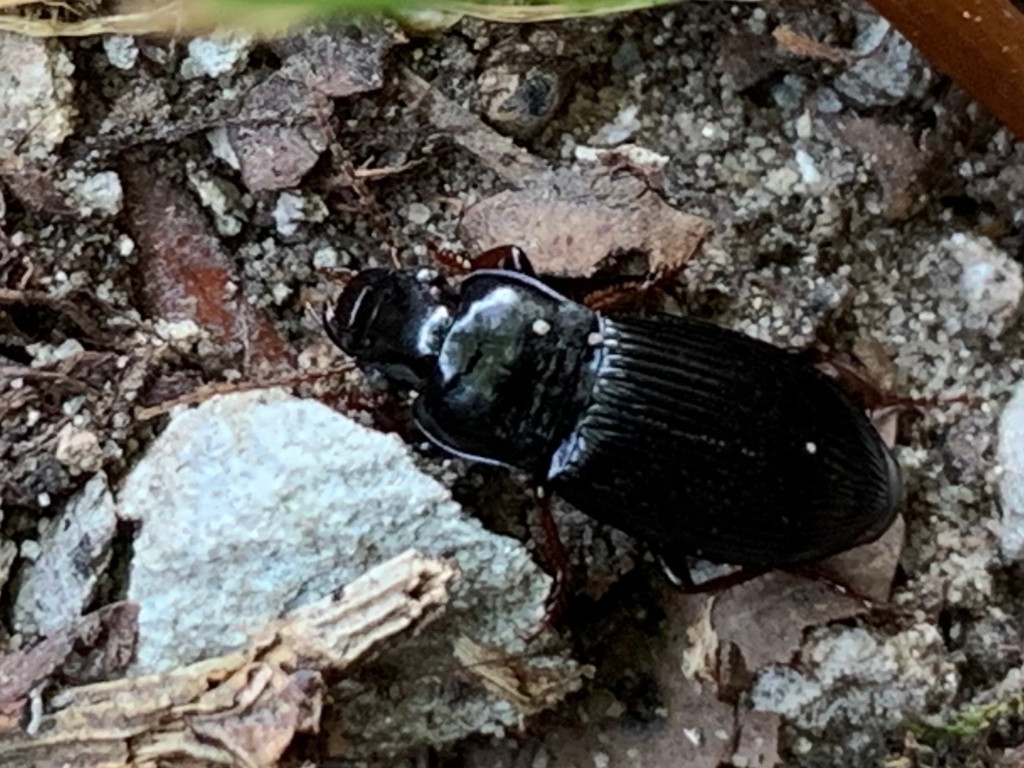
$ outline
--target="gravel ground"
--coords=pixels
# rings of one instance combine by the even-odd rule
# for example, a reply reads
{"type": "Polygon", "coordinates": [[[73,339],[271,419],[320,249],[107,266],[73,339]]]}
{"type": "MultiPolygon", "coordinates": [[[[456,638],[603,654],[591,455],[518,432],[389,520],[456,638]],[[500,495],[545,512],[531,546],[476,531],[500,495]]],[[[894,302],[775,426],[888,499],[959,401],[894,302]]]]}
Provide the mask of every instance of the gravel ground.
{"type": "MultiPolygon", "coordinates": [[[[265,45],[241,37],[185,43],[117,37],[71,41],[0,40],[0,177],[3,181],[0,317],[1,641],[9,652],[26,647],[53,625],[46,611],[88,611],[126,596],[136,524],[103,511],[168,421],[161,404],[211,383],[248,386],[341,362],[305,308],[334,296],[345,269],[390,262],[431,263],[435,251],[471,252],[480,239],[459,226],[464,210],[512,187],[516,167],[582,173],[599,154],[681,211],[710,220],[714,232],[682,271],[668,306],[783,346],[856,356],[893,393],[925,403],[900,415],[895,448],[907,477],[906,532],[890,598],[866,609],[818,584],[776,575],[712,598],[674,594],[644,549],[566,509],[559,511],[581,583],[560,628],[561,643],[594,676],[557,707],[519,722],[513,715],[462,741],[415,745],[384,759],[369,746],[298,745],[293,753],[334,765],[357,761],[453,766],[771,765],[1016,766],[1023,760],[1021,558],[1024,554],[1024,407],[1003,409],[1024,373],[1019,309],[1024,235],[1024,147],[929,66],[865,6],[852,2],[694,2],[611,18],[516,27],[466,20],[435,36],[403,38],[395,26],[317,31],[265,45]],[[63,573],[53,521],[66,519],[101,530],[62,609],[52,607],[42,569],[63,573]],[[418,75],[468,117],[487,120],[461,133],[437,118],[409,85],[418,75]],[[531,156],[503,164],[467,137],[513,137],[531,156]]],[[[416,460],[491,530],[527,540],[527,496],[515,477],[426,454],[416,460]]],[[[402,407],[348,377],[318,378],[313,373],[297,389],[379,429],[404,431],[402,407]]],[[[558,228],[539,207],[527,209],[539,232],[558,228]]]]}

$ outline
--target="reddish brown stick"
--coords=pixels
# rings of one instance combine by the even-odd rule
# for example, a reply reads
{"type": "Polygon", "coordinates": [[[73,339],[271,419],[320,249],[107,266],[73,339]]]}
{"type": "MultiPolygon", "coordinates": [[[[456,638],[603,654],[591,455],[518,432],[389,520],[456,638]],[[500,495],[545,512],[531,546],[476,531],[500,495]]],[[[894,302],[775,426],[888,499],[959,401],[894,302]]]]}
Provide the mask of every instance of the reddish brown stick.
{"type": "Polygon", "coordinates": [[[951,77],[973,97],[1009,127],[1020,139],[1024,139],[1024,14],[1008,0],[868,0],[884,16],[941,71],[951,77]]]}

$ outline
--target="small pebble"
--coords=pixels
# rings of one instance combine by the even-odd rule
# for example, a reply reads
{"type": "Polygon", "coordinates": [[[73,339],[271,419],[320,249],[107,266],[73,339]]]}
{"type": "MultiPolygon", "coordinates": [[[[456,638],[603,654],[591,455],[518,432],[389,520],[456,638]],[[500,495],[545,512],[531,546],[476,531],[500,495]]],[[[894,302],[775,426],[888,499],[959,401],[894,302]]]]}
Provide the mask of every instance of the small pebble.
{"type": "Polygon", "coordinates": [[[412,224],[420,226],[424,225],[431,219],[431,211],[427,206],[421,203],[410,203],[407,207],[405,212],[407,220],[412,224]]]}

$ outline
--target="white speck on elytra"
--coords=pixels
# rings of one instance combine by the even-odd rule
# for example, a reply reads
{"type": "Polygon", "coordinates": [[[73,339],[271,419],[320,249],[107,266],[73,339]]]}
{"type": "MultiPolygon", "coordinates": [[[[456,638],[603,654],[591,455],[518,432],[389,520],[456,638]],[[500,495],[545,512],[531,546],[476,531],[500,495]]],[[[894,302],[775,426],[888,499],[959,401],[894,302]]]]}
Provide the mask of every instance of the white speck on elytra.
{"type": "Polygon", "coordinates": [[[817,451],[817,447],[816,443],[810,441],[806,443],[805,447],[808,454],[815,454],[817,451]]]}
{"type": "Polygon", "coordinates": [[[538,319],[532,323],[531,329],[537,336],[545,336],[551,329],[551,325],[546,320],[538,319]]]}

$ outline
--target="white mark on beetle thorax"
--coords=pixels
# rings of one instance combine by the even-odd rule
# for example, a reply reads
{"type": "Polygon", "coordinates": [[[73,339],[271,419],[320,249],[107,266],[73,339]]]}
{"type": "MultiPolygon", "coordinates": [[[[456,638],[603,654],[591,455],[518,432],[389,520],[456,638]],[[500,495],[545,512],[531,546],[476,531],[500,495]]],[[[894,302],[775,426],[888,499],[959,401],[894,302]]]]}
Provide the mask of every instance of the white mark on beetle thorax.
{"type": "Polygon", "coordinates": [[[510,308],[514,307],[521,302],[518,292],[510,287],[500,286],[470,304],[462,315],[456,319],[449,329],[446,340],[438,359],[438,366],[444,381],[449,381],[460,372],[460,360],[457,354],[445,353],[450,343],[456,348],[461,344],[461,338],[468,329],[478,329],[483,333],[498,330],[503,322],[508,316],[510,308]]]}
{"type": "Polygon", "coordinates": [[[417,334],[416,345],[417,352],[424,356],[438,353],[438,344],[449,324],[450,313],[447,307],[439,305],[432,310],[429,316],[420,326],[417,334]]]}

